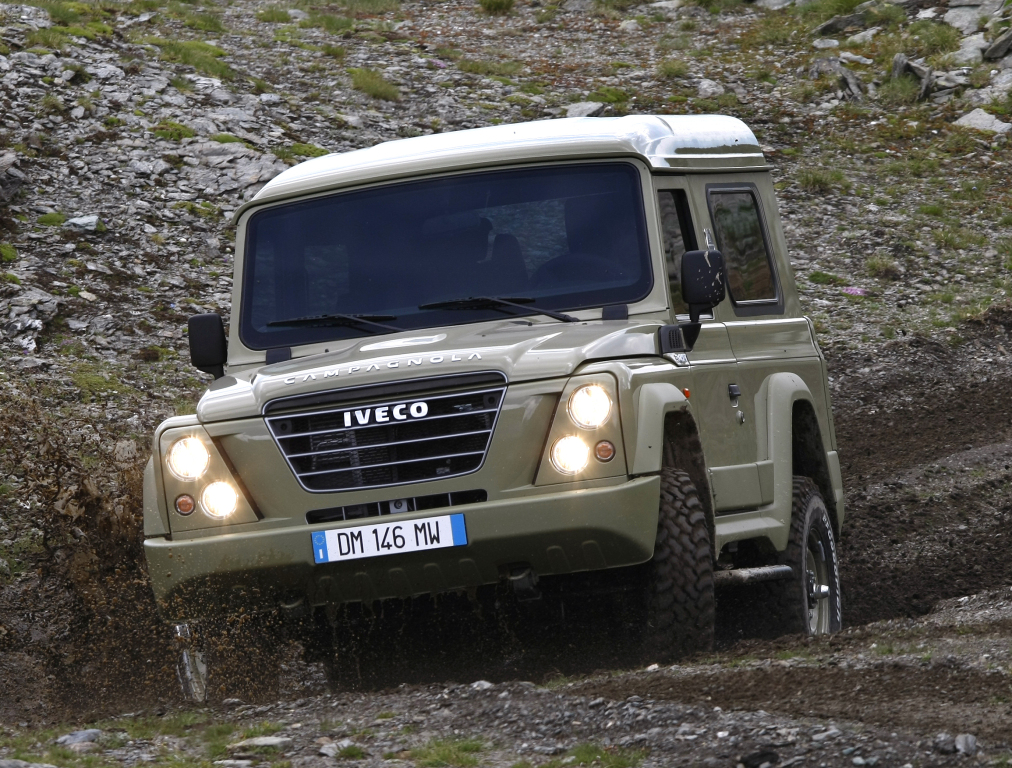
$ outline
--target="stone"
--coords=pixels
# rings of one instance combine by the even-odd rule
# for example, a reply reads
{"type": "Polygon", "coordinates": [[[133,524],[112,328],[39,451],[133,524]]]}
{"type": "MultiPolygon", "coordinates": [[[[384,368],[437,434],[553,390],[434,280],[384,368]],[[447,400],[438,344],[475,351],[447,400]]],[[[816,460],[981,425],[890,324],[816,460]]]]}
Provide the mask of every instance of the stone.
{"type": "Polygon", "coordinates": [[[282,102],[282,98],[278,94],[274,93],[264,93],[259,95],[259,99],[261,103],[269,105],[274,105],[278,104],[282,102]]]}
{"type": "Polygon", "coordinates": [[[817,49],[822,50],[837,48],[840,44],[838,40],[830,38],[820,38],[813,41],[812,45],[817,49]]]}
{"type": "Polygon", "coordinates": [[[471,684],[471,688],[478,691],[484,691],[493,688],[494,684],[488,681],[484,680],[479,680],[471,684]]]}
{"type": "Polygon", "coordinates": [[[50,764],[30,762],[16,759],[0,759],[0,768],[56,768],[50,764]]]}
{"type": "Polygon", "coordinates": [[[565,0],[562,6],[564,10],[569,11],[586,12],[594,9],[594,4],[593,0],[565,0]]]}
{"type": "Polygon", "coordinates": [[[958,734],[955,739],[955,746],[957,753],[972,756],[976,754],[977,750],[977,741],[975,736],[970,734],[958,734]]]}
{"type": "Polygon", "coordinates": [[[655,9],[663,11],[673,11],[681,8],[684,4],[684,0],[660,0],[656,2],[649,3],[649,7],[655,9]]]}
{"type": "Polygon", "coordinates": [[[596,117],[602,113],[605,105],[600,102],[579,102],[569,105],[566,109],[566,117],[596,117]]]}
{"type": "Polygon", "coordinates": [[[309,18],[309,14],[305,11],[297,9],[289,9],[288,12],[290,18],[295,21],[300,21],[305,20],[309,18]]]}
{"type": "Polygon", "coordinates": [[[881,27],[872,27],[860,33],[853,35],[847,39],[846,44],[852,46],[865,45],[871,42],[875,35],[881,31],[881,27]]]}
{"type": "Polygon", "coordinates": [[[866,26],[863,13],[855,13],[847,15],[838,15],[833,17],[820,25],[813,30],[814,35],[822,36],[838,34],[850,28],[858,27],[862,28],[866,26]]]}
{"type": "Polygon", "coordinates": [[[781,10],[788,7],[794,3],[794,0],[757,0],[756,5],[769,10],[781,10]]]}
{"type": "Polygon", "coordinates": [[[229,745],[228,749],[234,751],[249,748],[265,747],[282,748],[292,743],[292,739],[288,737],[272,736],[261,736],[240,741],[229,745]]]}
{"type": "Polygon", "coordinates": [[[843,61],[863,65],[869,65],[875,62],[874,60],[853,53],[848,51],[844,51],[839,54],[839,58],[843,61]]]}
{"type": "Polygon", "coordinates": [[[725,93],[725,87],[715,81],[703,78],[698,85],[698,94],[699,98],[710,99],[717,97],[725,93]]]}
{"type": "MultiPolygon", "coordinates": [[[[96,231],[100,223],[100,219],[98,215],[93,214],[70,219],[64,222],[63,226],[67,228],[76,229],[82,231],[96,231]]],[[[149,166],[145,173],[150,173],[149,166]]],[[[132,161],[133,164],[138,161],[132,161]]]]}
{"type": "Polygon", "coordinates": [[[88,729],[71,732],[60,737],[56,740],[56,744],[67,746],[80,743],[95,742],[100,736],[102,732],[98,729],[88,729]]]}
{"type": "Polygon", "coordinates": [[[69,749],[76,754],[84,754],[95,751],[100,749],[99,745],[93,742],[86,741],[84,742],[75,743],[69,745],[69,749]]]}
{"type": "Polygon", "coordinates": [[[980,63],[983,59],[983,52],[988,46],[983,33],[976,34],[967,36],[961,43],[959,50],[952,55],[952,61],[956,64],[962,66],[974,66],[980,63]]]}
{"type": "Polygon", "coordinates": [[[981,14],[978,6],[965,6],[961,7],[950,8],[945,14],[943,18],[944,22],[960,30],[965,35],[973,34],[977,30],[981,14]]]}
{"type": "Polygon", "coordinates": [[[1001,121],[981,108],[977,108],[955,121],[955,125],[962,127],[970,128],[981,131],[1002,134],[1008,133],[1012,128],[1012,123],[1005,123],[1001,121]]]}
{"type": "Polygon", "coordinates": [[[916,18],[918,20],[930,20],[935,18],[940,15],[938,11],[934,8],[929,8],[918,11],[916,18]]]}
{"type": "Polygon", "coordinates": [[[995,40],[991,44],[983,53],[983,57],[988,60],[992,60],[999,59],[1006,55],[1012,48],[1012,28],[1009,28],[995,40]]]}
{"type": "Polygon", "coordinates": [[[620,32],[631,33],[641,31],[641,26],[637,20],[633,19],[628,19],[621,22],[618,28],[620,32]]]}

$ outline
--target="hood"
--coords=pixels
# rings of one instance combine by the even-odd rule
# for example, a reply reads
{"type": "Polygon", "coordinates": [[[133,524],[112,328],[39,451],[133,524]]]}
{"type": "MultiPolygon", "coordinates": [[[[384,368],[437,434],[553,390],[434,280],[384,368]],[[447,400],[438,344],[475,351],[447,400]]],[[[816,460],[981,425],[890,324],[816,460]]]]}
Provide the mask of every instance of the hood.
{"type": "Polygon", "coordinates": [[[259,416],[267,402],[280,397],[308,394],[335,389],[441,375],[482,371],[502,371],[510,383],[571,375],[581,364],[592,360],[659,355],[656,338],[660,321],[590,321],[575,323],[530,322],[522,319],[494,323],[456,326],[380,340],[363,337],[341,350],[292,360],[216,380],[198,403],[197,416],[202,423],[259,416]]]}

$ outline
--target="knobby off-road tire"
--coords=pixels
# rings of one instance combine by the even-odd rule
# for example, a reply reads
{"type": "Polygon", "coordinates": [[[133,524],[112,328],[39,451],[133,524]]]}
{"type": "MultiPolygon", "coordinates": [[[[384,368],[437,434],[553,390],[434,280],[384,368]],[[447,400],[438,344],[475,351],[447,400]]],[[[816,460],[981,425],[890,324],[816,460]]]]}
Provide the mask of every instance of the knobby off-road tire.
{"type": "Polygon", "coordinates": [[[657,534],[653,559],[647,566],[646,602],[647,606],[646,629],[643,645],[644,655],[656,661],[665,661],[712,649],[713,644],[715,608],[713,571],[709,526],[695,487],[686,473],[671,469],[661,471],[661,490],[657,534]]]}
{"type": "Polygon", "coordinates": [[[835,539],[831,522],[825,502],[818,488],[812,480],[805,477],[795,476],[793,480],[793,498],[791,527],[787,549],[779,555],[779,564],[791,565],[795,573],[791,579],[769,583],[771,608],[777,628],[784,633],[799,633],[807,635],[827,634],[840,630],[842,623],[839,566],[835,539]]]}

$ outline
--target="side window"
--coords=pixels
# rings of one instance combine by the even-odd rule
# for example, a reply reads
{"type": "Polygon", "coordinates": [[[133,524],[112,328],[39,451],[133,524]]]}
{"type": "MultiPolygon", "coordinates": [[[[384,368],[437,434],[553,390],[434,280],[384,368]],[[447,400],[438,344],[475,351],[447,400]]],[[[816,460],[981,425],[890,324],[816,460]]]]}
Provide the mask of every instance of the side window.
{"type": "Polygon", "coordinates": [[[754,195],[751,191],[717,191],[709,193],[712,216],[718,248],[724,255],[731,295],[735,302],[758,301],[775,301],[778,296],[758,209],[754,195]]]}
{"type": "Polygon", "coordinates": [[[685,191],[678,189],[658,191],[658,207],[660,212],[666,268],[672,307],[677,314],[686,314],[689,310],[682,297],[680,280],[681,260],[684,252],[696,249],[696,242],[685,191]]]}

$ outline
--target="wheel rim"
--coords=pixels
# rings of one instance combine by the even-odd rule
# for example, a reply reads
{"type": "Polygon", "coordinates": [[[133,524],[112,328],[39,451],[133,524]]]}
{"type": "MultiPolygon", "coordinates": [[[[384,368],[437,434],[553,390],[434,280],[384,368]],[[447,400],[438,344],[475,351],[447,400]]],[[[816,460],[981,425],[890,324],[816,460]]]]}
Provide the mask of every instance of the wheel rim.
{"type": "Polygon", "coordinates": [[[806,584],[809,630],[811,635],[826,634],[830,632],[831,607],[830,602],[831,587],[829,573],[829,568],[824,552],[823,545],[813,530],[809,537],[806,549],[806,584]]]}

